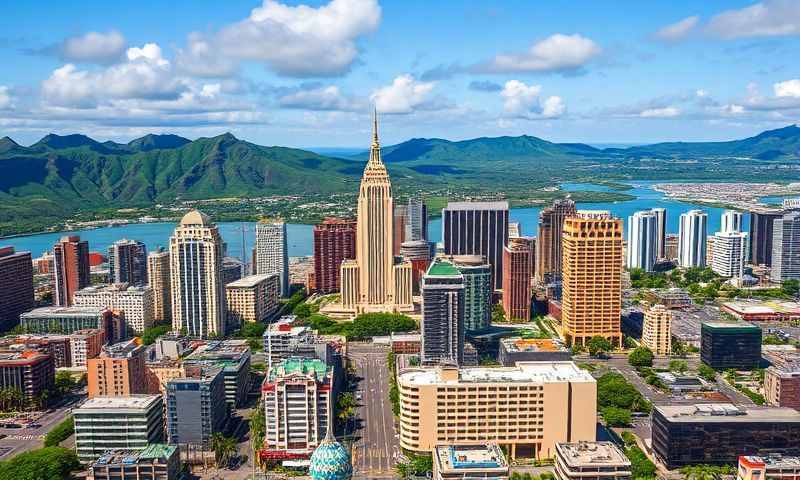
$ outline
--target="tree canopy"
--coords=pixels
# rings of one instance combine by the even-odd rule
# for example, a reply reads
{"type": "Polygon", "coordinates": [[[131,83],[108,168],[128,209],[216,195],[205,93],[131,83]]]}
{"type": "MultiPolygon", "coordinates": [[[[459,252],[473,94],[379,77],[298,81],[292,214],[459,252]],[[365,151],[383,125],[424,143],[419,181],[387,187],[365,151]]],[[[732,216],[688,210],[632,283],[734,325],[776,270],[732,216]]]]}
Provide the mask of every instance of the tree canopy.
{"type": "Polygon", "coordinates": [[[650,404],[633,385],[627,382],[621,374],[614,372],[609,372],[600,377],[597,381],[597,396],[598,406],[601,410],[607,407],[616,407],[640,412],[649,413],[653,407],[650,404]]]}
{"type": "Polygon", "coordinates": [[[598,335],[591,338],[586,344],[586,348],[590,355],[595,356],[600,356],[612,350],[613,346],[610,341],[606,338],[598,335]]]}
{"type": "Polygon", "coordinates": [[[81,466],[74,451],[69,449],[58,447],[46,447],[41,449],[21,453],[6,461],[0,461],[0,478],[6,479],[25,480],[61,479],[69,478],[71,472],[80,470],[81,466]]]}
{"type": "Polygon", "coordinates": [[[628,359],[629,364],[635,367],[651,367],[653,364],[653,360],[654,356],[652,351],[645,347],[637,347],[634,351],[629,354],[628,359]]]}

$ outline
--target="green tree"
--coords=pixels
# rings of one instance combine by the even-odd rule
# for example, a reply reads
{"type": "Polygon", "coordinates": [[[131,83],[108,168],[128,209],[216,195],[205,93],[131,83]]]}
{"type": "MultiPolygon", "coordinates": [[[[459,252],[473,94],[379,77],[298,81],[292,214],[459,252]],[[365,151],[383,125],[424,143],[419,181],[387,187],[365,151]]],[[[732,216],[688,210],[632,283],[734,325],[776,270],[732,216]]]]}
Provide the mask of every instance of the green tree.
{"type": "Polygon", "coordinates": [[[613,427],[628,427],[631,423],[631,411],[627,409],[609,406],[602,409],[601,412],[603,418],[608,426],[613,427]]]}
{"type": "Polygon", "coordinates": [[[640,412],[649,413],[652,407],[649,403],[634,386],[627,382],[621,374],[614,372],[609,372],[597,379],[597,398],[598,406],[601,410],[606,407],[617,407],[640,412]]]}
{"type": "Polygon", "coordinates": [[[598,335],[593,337],[586,343],[586,347],[589,354],[596,357],[601,356],[607,353],[612,350],[613,346],[610,341],[606,338],[598,335]]]}
{"type": "Polygon", "coordinates": [[[682,356],[686,354],[686,346],[680,339],[674,338],[671,345],[672,354],[678,356],[682,356]]]}
{"type": "Polygon", "coordinates": [[[491,317],[491,321],[493,324],[500,323],[506,323],[506,313],[503,308],[502,304],[498,303],[492,306],[491,317]]]}
{"type": "Polygon", "coordinates": [[[221,432],[216,432],[212,434],[211,441],[211,447],[214,452],[217,468],[221,468],[228,464],[235,456],[237,452],[237,441],[233,438],[224,436],[221,432]]]}
{"type": "Polygon", "coordinates": [[[714,382],[716,379],[716,371],[711,367],[705,364],[701,364],[698,368],[698,375],[702,378],[709,382],[714,382]]]}
{"type": "Polygon", "coordinates": [[[668,369],[673,372],[677,372],[684,375],[688,370],[688,365],[686,361],[682,360],[671,360],[668,365],[668,369]]]}
{"type": "Polygon", "coordinates": [[[633,479],[655,479],[656,475],[656,467],[653,463],[637,445],[632,445],[626,449],[625,453],[631,463],[631,471],[633,479]]]}
{"type": "Polygon", "coordinates": [[[58,447],[46,447],[41,449],[29,451],[17,455],[6,461],[0,461],[0,478],[4,479],[25,480],[39,480],[62,479],[70,478],[70,473],[82,469],[74,450],[58,447]]]}
{"type": "Polygon", "coordinates": [[[44,440],[44,447],[50,447],[57,446],[62,442],[71,436],[74,432],[74,421],[72,416],[69,416],[63,421],[47,433],[44,440]]]}
{"type": "Polygon", "coordinates": [[[172,328],[170,324],[158,324],[144,330],[141,339],[143,345],[150,345],[154,343],[158,337],[162,336],[169,332],[172,328]]]}
{"type": "Polygon", "coordinates": [[[629,354],[628,359],[629,364],[635,367],[652,367],[653,361],[654,356],[652,351],[645,347],[637,347],[634,351],[629,354]]]}
{"type": "Polygon", "coordinates": [[[680,470],[686,480],[718,480],[724,476],[731,475],[735,473],[732,466],[728,465],[721,466],[700,464],[702,465],[693,465],[682,467],[680,470]]]}
{"type": "Polygon", "coordinates": [[[789,280],[782,281],[781,289],[784,294],[792,297],[797,296],[800,291],[800,280],[793,279],[789,280]]]}

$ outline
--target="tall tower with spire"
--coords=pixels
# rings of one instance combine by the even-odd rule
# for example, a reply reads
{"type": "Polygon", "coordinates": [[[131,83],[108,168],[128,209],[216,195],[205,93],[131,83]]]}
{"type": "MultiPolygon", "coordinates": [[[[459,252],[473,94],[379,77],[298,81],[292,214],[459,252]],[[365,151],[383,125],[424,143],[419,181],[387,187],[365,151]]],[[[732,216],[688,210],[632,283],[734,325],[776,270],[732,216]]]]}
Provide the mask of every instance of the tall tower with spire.
{"type": "Polygon", "coordinates": [[[356,259],[343,262],[341,267],[342,301],[341,306],[344,311],[354,314],[369,312],[391,312],[413,310],[412,297],[411,264],[407,262],[403,263],[396,263],[393,255],[393,214],[394,208],[391,185],[387,170],[381,159],[377,114],[375,111],[373,119],[373,136],[369,158],[363,174],[359,192],[357,210],[356,259]]]}

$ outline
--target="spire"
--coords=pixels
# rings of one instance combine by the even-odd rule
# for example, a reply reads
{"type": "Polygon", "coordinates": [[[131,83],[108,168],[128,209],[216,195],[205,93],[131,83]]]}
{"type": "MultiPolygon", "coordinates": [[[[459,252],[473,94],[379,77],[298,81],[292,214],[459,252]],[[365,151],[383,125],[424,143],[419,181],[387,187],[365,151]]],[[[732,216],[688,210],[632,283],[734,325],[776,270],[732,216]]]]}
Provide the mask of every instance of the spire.
{"type": "Polygon", "coordinates": [[[372,143],[373,148],[377,146],[379,146],[378,131],[378,123],[377,110],[376,106],[374,106],[373,117],[373,145],[372,143]]]}
{"type": "Polygon", "coordinates": [[[332,402],[332,389],[328,390],[327,405],[327,416],[326,435],[323,441],[332,443],[336,442],[332,426],[334,416],[334,412],[332,402]]]}
{"type": "Polygon", "coordinates": [[[372,144],[370,149],[369,158],[366,169],[385,173],[385,167],[382,162],[381,159],[380,145],[378,135],[378,120],[376,107],[374,107],[373,114],[373,137],[372,144]]]}

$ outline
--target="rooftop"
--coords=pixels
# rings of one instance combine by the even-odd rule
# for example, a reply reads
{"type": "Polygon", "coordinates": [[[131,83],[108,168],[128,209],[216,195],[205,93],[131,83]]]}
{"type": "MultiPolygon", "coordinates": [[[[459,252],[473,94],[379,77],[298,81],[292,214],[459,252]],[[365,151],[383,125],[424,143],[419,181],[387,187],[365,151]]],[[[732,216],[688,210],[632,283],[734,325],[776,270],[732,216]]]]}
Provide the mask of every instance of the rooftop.
{"type": "Polygon", "coordinates": [[[660,406],[655,406],[656,410],[673,422],[694,422],[698,421],[709,422],[735,422],[739,423],[772,421],[781,422],[800,422],[800,412],[789,408],[770,407],[766,408],[741,408],[729,403],[717,404],[676,405],[660,406]]]}
{"type": "Polygon", "coordinates": [[[565,361],[561,362],[517,362],[516,367],[489,367],[467,367],[458,369],[457,379],[443,379],[443,369],[439,368],[419,369],[410,369],[400,374],[401,379],[406,382],[416,384],[439,384],[478,383],[541,383],[569,381],[574,382],[595,382],[594,378],[588,372],[577,367],[573,362],[565,361]]]}
{"type": "Polygon", "coordinates": [[[127,283],[120,283],[116,284],[101,284],[89,286],[77,291],[75,295],[83,295],[108,292],[123,292],[127,294],[141,295],[150,290],[152,290],[152,288],[148,286],[132,286],[127,283]]]}
{"type": "Polygon", "coordinates": [[[90,398],[75,411],[82,412],[89,410],[99,410],[103,411],[111,409],[132,409],[139,410],[149,408],[152,404],[161,400],[161,395],[132,395],[128,396],[101,396],[90,398]]]}
{"type": "Polygon", "coordinates": [[[109,451],[96,460],[93,464],[99,466],[111,464],[136,464],[140,460],[167,459],[172,456],[177,449],[176,446],[161,444],[149,444],[145,449],[140,451],[132,450],[115,450],[109,451]]]}
{"type": "Polygon", "coordinates": [[[461,202],[449,202],[444,210],[452,211],[453,210],[509,210],[509,203],[506,201],[480,202],[475,202],[463,201],[461,202]]]}
{"type": "Polygon", "coordinates": [[[243,358],[249,358],[250,350],[246,340],[224,340],[220,341],[209,341],[208,343],[201,345],[185,358],[186,361],[192,362],[202,361],[231,362],[239,363],[243,358]]]}
{"type": "Polygon", "coordinates": [[[784,456],[777,454],[773,455],[763,456],[741,456],[739,460],[751,465],[756,464],[762,464],[768,468],[781,469],[779,468],[796,469],[800,469],[800,457],[796,456],[784,456]]]}
{"type": "Polygon", "coordinates": [[[508,472],[508,464],[502,451],[498,445],[490,443],[485,445],[438,445],[435,450],[435,458],[439,471],[443,473],[455,473],[459,472],[468,473],[486,472],[503,473],[508,472]]]}
{"type": "Polygon", "coordinates": [[[725,330],[729,330],[730,332],[743,331],[752,331],[756,330],[760,331],[761,329],[757,326],[749,323],[733,321],[729,322],[721,321],[713,321],[711,322],[702,322],[702,327],[714,329],[725,330]]]}
{"type": "Polygon", "coordinates": [[[203,213],[198,210],[194,209],[185,214],[182,218],[180,224],[181,226],[196,225],[200,225],[207,226],[211,224],[211,220],[207,215],[203,213]]]}
{"type": "Polygon", "coordinates": [[[427,276],[460,276],[461,274],[458,269],[454,267],[452,263],[441,259],[436,259],[431,265],[426,273],[427,276]]]}
{"type": "Polygon", "coordinates": [[[21,314],[21,318],[30,317],[40,317],[45,316],[52,317],[73,316],[96,317],[100,316],[107,309],[103,307],[69,307],[50,306],[46,307],[41,307],[21,314]]]}
{"type": "Polygon", "coordinates": [[[622,466],[630,466],[631,464],[629,460],[619,448],[611,442],[604,441],[596,442],[587,442],[567,443],[558,443],[556,448],[560,452],[561,456],[567,464],[572,467],[589,466],[609,466],[613,465],[622,466]]]}
{"type": "Polygon", "coordinates": [[[552,339],[525,338],[519,337],[509,337],[509,338],[500,339],[507,352],[557,352],[566,351],[564,346],[552,339]]]}
{"type": "Polygon", "coordinates": [[[321,360],[296,357],[291,357],[284,360],[273,367],[270,373],[270,379],[274,379],[275,376],[283,376],[295,373],[308,374],[312,374],[318,378],[324,378],[329,370],[328,366],[321,360]]]}
{"type": "Polygon", "coordinates": [[[796,315],[800,316],[800,303],[796,302],[775,300],[761,301],[756,300],[750,301],[742,300],[738,301],[725,302],[723,306],[731,310],[741,314],[781,314],[796,315]]]}
{"type": "Polygon", "coordinates": [[[226,288],[252,288],[268,279],[273,276],[277,276],[277,274],[262,274],[258,275],[250,275],[237,280],[226,284],[226,288]]]}

